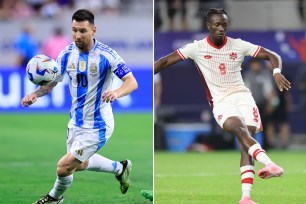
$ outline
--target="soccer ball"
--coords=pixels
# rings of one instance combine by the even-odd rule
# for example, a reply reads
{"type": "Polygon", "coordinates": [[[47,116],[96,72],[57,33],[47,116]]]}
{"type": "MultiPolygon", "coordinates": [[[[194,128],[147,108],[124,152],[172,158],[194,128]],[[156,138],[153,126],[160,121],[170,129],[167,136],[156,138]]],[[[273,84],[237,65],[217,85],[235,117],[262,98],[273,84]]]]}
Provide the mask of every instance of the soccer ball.
{"type": "Polygon", "coordinates": [[[28,62],[26,70],[28,78],[33,83],[42,86],[47,85],[53,82],[55,79],[57,75],[58,71],[57,64],[52,58],[45,55],[40,54],[35,56],[28,62]]]}

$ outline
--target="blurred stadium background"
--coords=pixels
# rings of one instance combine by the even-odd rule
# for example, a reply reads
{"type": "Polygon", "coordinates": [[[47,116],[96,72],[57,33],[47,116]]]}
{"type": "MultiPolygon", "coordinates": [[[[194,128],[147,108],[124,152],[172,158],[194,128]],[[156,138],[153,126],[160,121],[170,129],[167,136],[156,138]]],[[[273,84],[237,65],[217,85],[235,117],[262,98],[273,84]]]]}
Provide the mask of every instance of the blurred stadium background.
{"type": "MultiPolygon", "coordinates": [[[[172,0],[155,0],[154,11],[154,57],[155,61],[188,43],[205,38],[209,34],[204,23],[206,11],[213,7],[224,7],[228,14],[229,20],[228,36],[245,40],[272,50],[282,56],[284,73],[292,83],[292,90],[287,94],[281,95],[272,87],[274,105],[272,109],[267,110],[268,98],[260,115],[269,115],[266,120],[265,130],[264,134],[257,134],[256,139],[264,146],[275,161],[284,166],[285,170],[288,174],[280,181],[255,181],[254,200],[265,203],[306,203],[306,194],[302,193],[300,198],[293,199],[299,187],[304,186],[305,180],[293,185],[300,177],[305,177],[306,165],[303,158],[306,152],[306,91],[305,87],[306,75],[306,34],[305,30],[306,20],[306,1],[302,0],[172,0]],[[289,189],[280,186],[288,184],[295,186],[289,189]],[[276,114],[277,109],[285,111],[280,115],[276,114]],[[281,134],[289,141],[279,139],[281,134]],[[268,190],[273,195],[268,195],[264,191],[268,190]],[[275,189],[275,184],[281,187],[275,189]]],[[[155,168],[154,176],[155,203],[236,203],[240,197],[239,154],[234,136],[224,132],[215,122],[206,98],[200,77],[192,61],[186,61],[175,65],[154,78],[155,94],[155,124],[154,128],[155,168]],[[198,154],[193,152],[205,152],[205,154],[198,154]]],[[[250,58],[246,58],[242,70],[244,78],[250,71],[249,66],[250,58]]],[[[266,75],[272,75],[270,70],[266,68],[266,75]]],[[[269,64],[261,63],[262,67],[269,67],[269,64]]],[[[266,86],[268,82],[261,85],[266,86]]]]}
{"type": "MultiPolygon", "coordinates": [[[[29,82],[25,73],[25,66],[28,60],[36,54],[42,53],[56,58],[57,54],[71,41],[71,16],[77,9],[86,8],[94,12],[97,31],[95,38],[116,50],[132,70],[139,84],[139,89],[130,95],[115,101],[113,107],[116,124],[115,132],[105,147],[98,152],[114,160],[121,160],[127,158],[133,160],[132,187],[124,197],[120,193],[118,183],[112,175],[98,174],[87,172],[76,174],[74,183],[66,195],[66,203],[121,203],[142,203],[146,201],[140,195],[140,190],[144,189],[153,190],[153,143],[152,139],[153,131],[152,105],[153,97],[152,88],[153,80],[152,76],[153,38],[153,1],[125,0],[0,0],[0,26],[1,30],[0,45],[0,135],[1,146],[0,155],[0,203],[30,203],[36,200],[50,190],[54,182],[57,161],[66,151],[65,142],[66,134],[65,130],[69,119],[70,99],[67,79],[56,87],[50,95],[40,98],[38,103],[28,108],[21,108],[20,101],[24,95],[33,91],[37,87],[29,82]]],[[[119,86],[121,81],[114,78],[113,88],[119,86]]]]}

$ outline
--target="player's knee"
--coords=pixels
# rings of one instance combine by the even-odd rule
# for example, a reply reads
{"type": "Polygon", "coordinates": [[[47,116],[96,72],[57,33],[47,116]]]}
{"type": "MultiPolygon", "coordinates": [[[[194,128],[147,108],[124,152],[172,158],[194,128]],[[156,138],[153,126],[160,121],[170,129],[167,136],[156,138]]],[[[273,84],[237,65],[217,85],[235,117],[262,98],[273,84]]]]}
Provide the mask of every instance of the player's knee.
{"type": "Polygon", "coordinates": [[[57,168],[57,174],[59,177],[63,177],[71,175],[75,169],[76,168],[72,165],[73,164],[61,159],[58,163],[57,168]]]}
{"type": "Polygon", "coordinates": [[[224,129],[229,132],[237,136],[239,140],[243,140],[243,137],[248,136],[248,129],[247,127],[241,119],[236,117],[234,117],[226,120],[224,124],[224,129]]]}
{"type": "Polygon", "coordinates": [[[58,166],[57,169],[57,175],[60,177],[65,177],[71,175],[73,173],[73,169],[68,167],[69,166],[58,166]]]}

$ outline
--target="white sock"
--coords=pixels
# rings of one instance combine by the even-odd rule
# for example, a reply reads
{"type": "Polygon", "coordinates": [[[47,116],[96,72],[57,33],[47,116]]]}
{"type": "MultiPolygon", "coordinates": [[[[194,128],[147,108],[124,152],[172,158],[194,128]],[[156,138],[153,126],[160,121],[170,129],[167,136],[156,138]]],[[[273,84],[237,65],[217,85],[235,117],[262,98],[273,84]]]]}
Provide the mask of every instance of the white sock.
{"type": "Polygon", "coordinates": [[[122,173],[123,165],[119,162],[113,161],[102,156],[98,154],[94,154],[93,156],[89,158],[88,167],[87,165],[87,170],[99,172],[108,172],[113,173],[117,175],[119,175],[122,173]]]}
{"type": "Polygon", "coordinates": [[[255,167],[251,165],[245,165],[247,166],[242,166],[240,169],[241,175],[242,193],[242,197],[246,196],[249,197],[252,189],[254,176],[255,174],[255,167]]]}
{"type": "Polygon", "coordinates": [[[268,156],[266,155],[265,151],[261,148],[260,144],[257,143],[255,144],[249,148],[248,152],[249,154],[250,155],[256,160],[260,162],[265,165],[272,163],[272,162],[268,156]]]}
{"type": "Polygon", "coordinates": [[[58,177],[58,175],[53,188],[49,193],[50,196],[56,199],[59,199],[69,187],[71,184],[73,180],[73,175],[70,175],[66,177],[58,177]]]}

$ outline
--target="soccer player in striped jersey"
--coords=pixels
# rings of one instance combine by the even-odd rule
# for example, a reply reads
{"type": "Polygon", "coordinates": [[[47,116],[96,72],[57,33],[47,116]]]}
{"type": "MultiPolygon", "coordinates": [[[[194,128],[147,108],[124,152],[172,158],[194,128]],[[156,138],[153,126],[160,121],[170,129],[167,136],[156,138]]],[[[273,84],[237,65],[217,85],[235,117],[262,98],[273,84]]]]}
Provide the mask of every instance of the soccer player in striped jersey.
{"type": "Polygon", "coordinates": [[[72,183],[74,171],[88,170],[93,171],[114,173],[120,184],[121,193],[125,194],[129,187],[129,175],[132,164],[130,160],[125,160],[120,162],[111,160],[96,153],[101,147],[103,147],[112,134],[114,127],[114,122],[112,110],[110,103],[117,99],[130,93],[138,87],[137,82],[132,73],[123,60],[114,50],[103,44],[94,38],[96,30],[94,23],[94,15],[88,10],[82,9],[75,12],[72,17],[72,35],[74,42],[66,47],[59,55],[57,61],[60,68],[60,73],[56,80],[49,85],[45,86],[41,86],[34,92],[24,97],[21,102],[23,107],[33,104],[38,98],[47,94],[55,87],[57,83],[63,80],[64,74],[68,74],[70,81],[69,85],[72,98],[72,104],[70,112],[70,120],[68,124],[67,139],[67,153],[59,160],[57,168],[57,178],[53,188],[46,196],[35,202],[36,204],[49,203],[62,203],[64,193],[72,183]],[[122,86],[115,90],[111,90],[112,77],[113,73],[123,81],[122,86]]]}
{"type": "Polygon", "coordinates": [[[260,116],[257,107],[250,91],[244,84],[241,73],[241,65],[245,56],[251,56],[270,61],[274,68],[273,77],[280,91],[287,90],[291,88],[290,82],[281,74],[282,62],[280,56],[273,52],[260,46],[249,43],[240,39],[234,39],[225,35],[228,27],[228,20],[227,13],[222,9],[214,9],[209,10],[207,14],[207,27],[209,31],[209,36],[201,40],[193,42],[158,60],[154,66],[154,72],[157,73],[174,64],[182,60],[191,59],[194,61],[202,80],[210,106],[211,106],[216,121],[223,129],[237,136],[240,146],[241,158],[240,165],[242,189],[242,197],[239,204],[254,204],[250,197],[255,172],[254,163],[254,158],[265,166],[258,173],[261,178],[267,179],[273,177],[280,177],[283,173],[283,169],[272,162],[260,145],[253,138],[254,134],[262,129],[260,116]]]}

